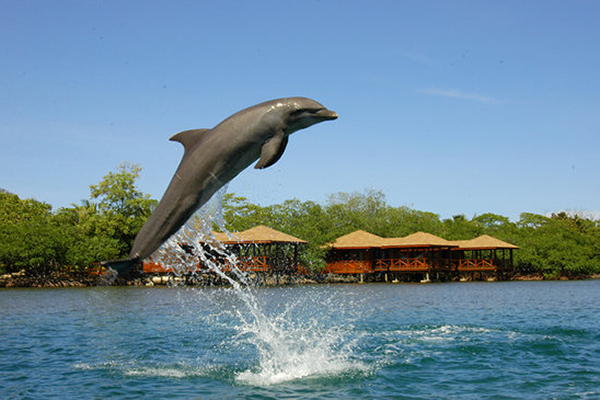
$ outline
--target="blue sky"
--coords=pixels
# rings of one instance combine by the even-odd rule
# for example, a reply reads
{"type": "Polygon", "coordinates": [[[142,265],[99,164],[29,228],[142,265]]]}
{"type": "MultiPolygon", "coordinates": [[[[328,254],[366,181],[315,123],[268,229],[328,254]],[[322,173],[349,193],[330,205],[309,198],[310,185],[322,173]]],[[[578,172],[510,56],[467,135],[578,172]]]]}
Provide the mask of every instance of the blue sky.
{"type": "Polygon", "coordinates": [[[140,189],[159,200],[183,155],[182,146],[167,139],[181,130],[212,127],[232,113],[261,101],[288,96],[310,96],[340,114],[340,118],[293,134],[282,160],[262,172],[248,168],[229,185],[229,190],[263,206],[294,198],[324,202],[331,193],[381,189],[389,204],[437,213],[444,219],[456,214],[474,215],[490,212],[518,219],[520,212],[546,213],[561,210],[600,212],[600,1],[172,1],[58,1],[0,0],[0,187],[26,198],[30,197],[61,207],[89,198],[89,187],[126,160],[143,166],[140,189]]]}

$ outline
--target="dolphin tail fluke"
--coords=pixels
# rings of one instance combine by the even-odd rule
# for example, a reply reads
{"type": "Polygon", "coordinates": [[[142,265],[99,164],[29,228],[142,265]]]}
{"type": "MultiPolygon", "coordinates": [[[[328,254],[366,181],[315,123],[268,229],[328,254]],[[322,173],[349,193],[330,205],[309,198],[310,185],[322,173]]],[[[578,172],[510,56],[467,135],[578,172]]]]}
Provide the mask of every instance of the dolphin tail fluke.
{"type": "Polygon", "coordinates": [[[104,267],[109,268],[117,272],[119,276],[123,277],[127,276],[133,272],[136,267],[141,266],[141,260],[137,259],[129,259],[109,261],[102,262],[101,265],[104,267]]]}

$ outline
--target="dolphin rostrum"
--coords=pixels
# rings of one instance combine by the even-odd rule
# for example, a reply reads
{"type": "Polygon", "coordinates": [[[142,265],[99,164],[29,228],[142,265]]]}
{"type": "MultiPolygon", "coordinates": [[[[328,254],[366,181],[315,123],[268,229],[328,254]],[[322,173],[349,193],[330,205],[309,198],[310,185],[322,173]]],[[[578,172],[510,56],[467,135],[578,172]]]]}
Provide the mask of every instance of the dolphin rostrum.
{"type": "Polygon", "coordinates": [[[338,115],[314,100],[302,97],[293,97],[273,100],[258,104],[235,113],[211,129],[199,129],[182,131],[169,139],[184,144],[184,155],[165,193],[153,212],[137,235],[128,258],[124,260],[106,262],[102,264],[113,269],[122,275],[129,272],[155,251],[167,240],[203,205],[210,199],[215,192],[255,161],[259,160],[253,168],[261,169],[269,167],[280,159],[288,142],[288,136],[294,132],[324,121],[337,119],[338,115]]]}

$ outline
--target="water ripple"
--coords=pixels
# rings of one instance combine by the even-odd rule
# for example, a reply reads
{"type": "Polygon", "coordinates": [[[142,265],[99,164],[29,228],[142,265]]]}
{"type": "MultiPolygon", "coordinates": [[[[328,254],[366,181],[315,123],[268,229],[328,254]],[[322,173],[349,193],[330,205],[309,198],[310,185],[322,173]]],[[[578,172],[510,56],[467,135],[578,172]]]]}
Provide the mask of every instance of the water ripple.
{"type": "Polygon", "coordinates": [[[0,391],[4,398],[117,398],[122,399],[149,398],[438,398],[461,399],[498,398],[600,398],[600,335],[597,323],[600,319],[600,282],[565,283],[565,299],[559,283],[411,285],[362,285],[253,289],[259,318],[249,318],[244,303],[224,289],[107,288],[40,290],[0,290],[0,391]],[[482,299],[477,308],[464,299],[474,295],[482,299]]]}

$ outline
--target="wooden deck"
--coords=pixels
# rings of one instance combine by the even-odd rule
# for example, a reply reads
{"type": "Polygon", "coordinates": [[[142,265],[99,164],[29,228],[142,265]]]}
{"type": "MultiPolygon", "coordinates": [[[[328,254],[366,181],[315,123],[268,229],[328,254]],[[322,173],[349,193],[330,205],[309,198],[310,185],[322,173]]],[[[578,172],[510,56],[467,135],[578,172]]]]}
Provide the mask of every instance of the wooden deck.
{"type": "Polygon", "coordinates": [[[459,260],[455,260],[452,264],[457,271],[462,272],[474,272],[495,271],[497,270],[497,266],[493,259],[463,259],[459,260]]]}
{"type": "Polygon", "coordinates": [[[339,260],[335,261],[328,262],[327,267],[324,271],[325,273],[346,274],[354,274],[371,273],[372,269],[370,263],[370,262],[362,260],[363,261],[355,260],[339,260]]]}
{"type": "Polygon", "coordinates": [[[396,273],[413,273],[454,272],[464,273],[471,272],[498,272],[506,270],[503,260],[495,259],[469,259],[447,260],[440,260],[428,258],[382,258],[371,260],[332,260],[328,261],[327,266],[323,273],[348,274],[396,273]]]}
{"type": "MultiPolygon", "coordinates": [[[[242,271],[247,272],[266,272],[272,269],[269,263],[269,257],[265,256],[245,256],[241,257],[238,257],[236,266],[242,271]]],[[[166,268],[160,263],[151,261],[147,262],[144,262],[143,267],[144,272],[148,274],[166,274],[176,272],[171,268],[166,268]]],[[[224,261],[220,263],[216,262],[220,265],[221,270],[225,272],[230,272],[232,269],[232,264],[228,261],[224,261]]],[[[195,271],[206,270],[208,269],[203,267],[199,262],[196,266],[195,271]]]]}
{"type": "Polygon", "coordinates": [[[462,274],[477,273],[503,273],[513,269],[513,251],[519,247],[486,235],[482,235],[474,239],[449,241],[426,232],[418,232],[404,237],[394,238],[383,238],[365,231],[359,230],[340,237],[328,245],[327,266],[324,272],[343,274],[377,274],[372,278],[379,279],[383,273],[387,282],[389,272],[396,278],[402,273],[435,273],[437,277],[445,275],[446,278],[462,274]]]}
{"type": "MultiPolygon", "coordinates": [[[[236,267],[242,271],[247,272],[266,272],[272,269],[269,262],[269,257],[265,256],[244,256],[242,257],[238,257],[237,260],[236,267]]],[[[231,263],[227,262],[223,267],[223,271],[231,271],[232,267],[231,263]]]]}

